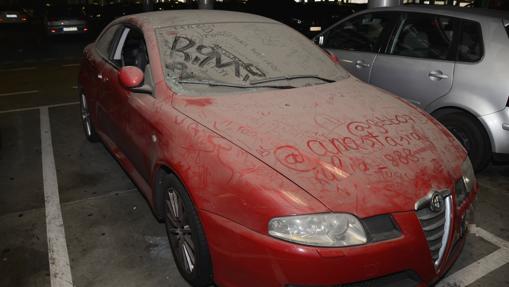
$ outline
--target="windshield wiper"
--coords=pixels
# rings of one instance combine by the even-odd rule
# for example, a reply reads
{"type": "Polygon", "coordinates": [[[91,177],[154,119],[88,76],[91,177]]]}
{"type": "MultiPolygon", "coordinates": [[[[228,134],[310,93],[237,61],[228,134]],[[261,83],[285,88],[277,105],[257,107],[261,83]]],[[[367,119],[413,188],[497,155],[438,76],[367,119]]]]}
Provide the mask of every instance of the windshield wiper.
{"type": "Polygon", "coordinates": [[[334,80],[329,79],[316,75],[295,75],[291,76],[282,76],[269,78],[252,81],[250,81],[250,84],[253,85],[275,81],[288,80],[306,78],[312,78],[324,81],[324,82],[331,83],[336,81],[334,80]]]}
{"type": "Polygon", "coordinates": [[[238,88],[246,88],[244,89],[253,88],[265,88],[284,89],[289,89],[296,88],[296,87],[288,85],[283,86],[277,85],[266,85],[258,86],[246,85],[230,83],[216,81],[206,80],[178,80],[177,82],[180,84],[189,84],[206,85],[214,87],[215,86],[229,87],[238,88]]]}

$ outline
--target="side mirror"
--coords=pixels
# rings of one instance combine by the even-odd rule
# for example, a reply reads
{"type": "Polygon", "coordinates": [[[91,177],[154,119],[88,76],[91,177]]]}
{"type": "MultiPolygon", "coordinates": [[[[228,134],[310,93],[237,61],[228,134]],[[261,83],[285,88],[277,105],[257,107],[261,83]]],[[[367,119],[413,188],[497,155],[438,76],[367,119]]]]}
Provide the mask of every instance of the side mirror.
{"type": "Polygon", "coordinates": [[[122,67],[119,71],[119,80],[122,85],[123,86],[128,89],[131,89],[140,86],[144,79],[144,73],[138,67],[132,66],[124,66],[126,67],[122,67]]]}
{"type": "Polygon", "coordinates": [[[318,35],[313,38],[313,41],[316,45],[321,46],[324,44],[325,36],[323,33],[318,35]]]}
{"type": "Polygon", "coordinates": [[[134,92],[139,93],[152,94],[152,88],[148,85],[140,86],[144,80],[144,74],[142,70],[135,66],[124,66],[119,71],[119,80],[122,85],[126,88],[134,92]]]}

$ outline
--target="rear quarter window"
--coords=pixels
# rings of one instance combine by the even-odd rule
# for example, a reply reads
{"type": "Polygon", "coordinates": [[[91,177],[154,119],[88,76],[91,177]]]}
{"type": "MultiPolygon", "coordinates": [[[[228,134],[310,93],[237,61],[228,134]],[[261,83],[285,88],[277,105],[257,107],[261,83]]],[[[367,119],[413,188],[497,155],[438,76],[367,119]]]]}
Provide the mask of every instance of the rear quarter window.
{"type": "Polygon", "coordinates": [[[458,61],[467,62],[477,62],[482,58],[483,54],[483,40],[481,26],[478,22],[466,20],[463,20],[461,26],[460,39],[458,45],[458,49],[457,53],[458,57],[458,61]]]}

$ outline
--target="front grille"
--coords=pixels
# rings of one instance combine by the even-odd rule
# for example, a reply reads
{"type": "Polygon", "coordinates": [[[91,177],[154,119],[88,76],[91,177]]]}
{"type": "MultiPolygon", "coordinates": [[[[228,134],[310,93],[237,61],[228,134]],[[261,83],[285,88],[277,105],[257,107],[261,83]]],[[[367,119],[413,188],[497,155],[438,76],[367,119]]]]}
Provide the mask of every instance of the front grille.
{"type": "Polygon", "coordinates": [[[418,218],[428,243],[429,248],[436,268],[439,266],[445,250],[450,229],[451,211],[451,206],[452,202],[450,192],[448,191],[437,192],[433,192],[422,200],[419,201],[416,212],[418,218]],[[443,206],[438,210],[434,210],[430,208],[432,197],[435,193],[442,197],[443,206]]]}

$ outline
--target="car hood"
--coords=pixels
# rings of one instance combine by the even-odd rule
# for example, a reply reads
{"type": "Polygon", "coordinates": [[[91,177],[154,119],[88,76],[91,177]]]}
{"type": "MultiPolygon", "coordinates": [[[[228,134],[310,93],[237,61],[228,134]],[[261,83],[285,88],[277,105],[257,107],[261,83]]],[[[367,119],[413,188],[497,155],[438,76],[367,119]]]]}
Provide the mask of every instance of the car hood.
{"type": "Polygon", "coordinates": [[[277,171],[316,198],[332,211],[353,213],[361,217],[392,212],[414,210],[415,202],[432,190],[449,188],[460,175],[460,166],[466,155],[465,151],[450,133],[435,120],[414,106],[384,91],[351,77],[335,83],[287,90],[273,90],[256,93],[230,94],[212,97],[176,97],[172,103],[176,109],[235,144],[277,171]]]}

